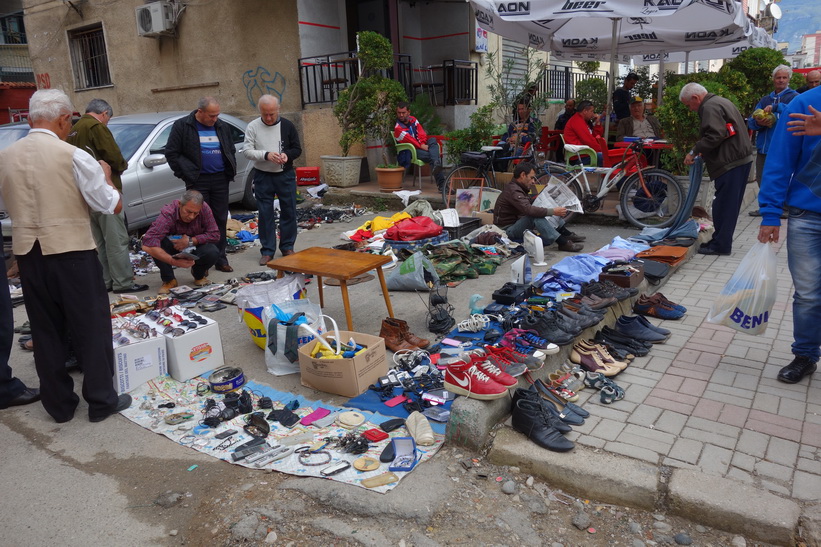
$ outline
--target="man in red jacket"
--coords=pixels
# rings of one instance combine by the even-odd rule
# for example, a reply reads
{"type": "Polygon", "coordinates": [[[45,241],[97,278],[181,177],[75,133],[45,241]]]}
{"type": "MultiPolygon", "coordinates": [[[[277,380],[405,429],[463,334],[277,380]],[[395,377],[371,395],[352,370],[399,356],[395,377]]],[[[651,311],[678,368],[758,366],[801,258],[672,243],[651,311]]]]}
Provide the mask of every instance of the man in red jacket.
{"type": "MultiPolygon", "coordinates": [[[[403,101],[398,104],[396,109],[397,121],[394,130],[394,135],[397,143],[410,143],[416,148],[417,159],[427,162],[431,165],[433,175],[440,191],[444,184],[444,177],[439,147],[438,143],[434,137],[428,137],[424,129],[417,119],[409,113],[409,103],[403,101]]],[[[409,160],[403,161],[401,152],[398,160],[399,164],[408,167],[405,163],[409,164],[409,160]]]]}
{"type": "Polygon", "coordinates": [[[601,137],[603,134],[603,127],[601,124],[604,114],[599,116],[595,113],[593,105],[591,101],[585,100],[579,103],[577,107],[577,113],[570,117],[565,127],[563,133],[565,144],[580,145],[587,146],[598,152],[598,164],[601,165],[603,152],[602,145],[596,137],[601,137]]]}

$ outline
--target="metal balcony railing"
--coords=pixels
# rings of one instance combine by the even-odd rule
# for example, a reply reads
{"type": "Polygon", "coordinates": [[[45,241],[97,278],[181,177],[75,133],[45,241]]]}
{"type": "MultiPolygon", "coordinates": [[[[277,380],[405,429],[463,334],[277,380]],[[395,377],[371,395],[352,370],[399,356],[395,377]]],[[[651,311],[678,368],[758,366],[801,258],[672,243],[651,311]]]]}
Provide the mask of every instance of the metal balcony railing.
{"type": "Polygon", "coordinates": [[[550,99],[556,99],[567,100],[575,97],[575,87],[578,82],[592,77],[604,80],[605,84],[609,84],[609,74],[604,71],[598,71],[591,74],[575,71],[570,67],[554,67],[547,68],[542,79],[539,83],[539,94],[545,94],[550,99]]]}
{"type": "Polygon", "coordinates": [[[30,57],[27,44],[0,44],[0,81],[13,82],[34,82],[34,76],[30,57]]]}
{"type": "MultiPolygon", "coordinates": [[[[310,104],[332,103],[336,101],[340,91],[352,85],[358,80],[361,72],[355,50],[324,55],[302,58],[298,60],[300,77],[301,99],[303,108],[310,104]]],[[[411,59],[409,55],[401,54],[394,56],[394,68],[382,71],[383,76],[400,81],[409,97],[413,94],[411,59]]]]}
{"type": "Polygon", "coordinates": [[[445,105],[477,104],[478,92],[478,63],[473,61],[457,60],[444,60],[442,67],[444,82],[445,105]]]}

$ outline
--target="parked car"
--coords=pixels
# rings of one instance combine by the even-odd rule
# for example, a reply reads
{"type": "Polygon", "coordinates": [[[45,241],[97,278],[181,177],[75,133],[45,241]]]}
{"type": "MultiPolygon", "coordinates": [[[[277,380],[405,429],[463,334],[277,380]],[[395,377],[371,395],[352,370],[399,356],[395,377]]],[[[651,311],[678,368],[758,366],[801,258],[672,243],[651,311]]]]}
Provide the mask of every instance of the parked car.
{"type": "MultiPolygon", "coordinates": [[[[112,117],[108,126],[129,165],[127,170],[121,175],[123,186],[123,206],[130,231],[151,225],[163,206],[180,197],[184,191],[184,182],[175,177],[164,155],[165,147],[174,121],[189,114],[189,112],[159,112],[112,117]]],[[[229,188],[229,202],[240,204],[251,211],[257,207],[252,186],[252,165],[239,151],[244,140],[247,123],[233,116],[221,114],[220,119],[228,124],[237,152],[237,173],[229,188]]],[[[0,126],[0,150],[28,134],[29,127],[26,122],[0,126]]],[[[4,238],[11,238],[11,223],[5,210],[0,212],[0,218],[4,238]]]]}

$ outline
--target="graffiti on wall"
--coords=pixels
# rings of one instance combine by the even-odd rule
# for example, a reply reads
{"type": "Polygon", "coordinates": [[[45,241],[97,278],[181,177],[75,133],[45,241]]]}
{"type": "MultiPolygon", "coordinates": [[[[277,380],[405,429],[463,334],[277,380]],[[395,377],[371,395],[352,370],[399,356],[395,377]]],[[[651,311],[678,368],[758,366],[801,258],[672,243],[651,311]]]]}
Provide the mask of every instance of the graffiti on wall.
{"type": "Polygon", "coordinates": [[[50,73],[36,73],[35,76],[36,84],[38,89],[51,89],[50,80],[50,73]]]}
{"type": "Polygon", "coordinates": [[[276,72],[272,75],[266,68],[259,66],[254,69],[248,70],[242,75],[242,80],[247,92],[247,97],[251,106],[256,108],[258,99],[265,94],[269,94],[277,97],[281,104],[286,86],[286,81],[284,76],[280,73],[276,72]]]}

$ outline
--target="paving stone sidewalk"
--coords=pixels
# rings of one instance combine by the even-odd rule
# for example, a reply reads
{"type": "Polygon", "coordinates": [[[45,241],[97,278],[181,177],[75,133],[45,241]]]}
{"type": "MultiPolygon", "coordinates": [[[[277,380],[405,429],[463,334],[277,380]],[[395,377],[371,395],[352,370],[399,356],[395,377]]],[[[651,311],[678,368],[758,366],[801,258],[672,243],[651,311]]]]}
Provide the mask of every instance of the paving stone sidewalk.
{"type": "Polygon", "coordinates": [[[712,303],[756,240],[760,219],[748,216],[745,208],[739,218],[732,257],[695,255],[679,269],[660,290],[670,299],[687,307],[688,311],[682,321],[652,321],[674,332],[666,344],[654,346],[647,358],[638,358],[615,380],[628,389],[626,399],[610,405],[588,404],[591,417],[572,434],[577,443],[655,464],[696,470],[706,474],[734,479],[798,501],[821,500],[821,377],[817,374],[793,386],[776,381],[777,371],[792,360],[792,287],[783,240],[777,247],[779,295],[766,332],[757,336],[746,335],[726,327],[705,322],[712,303]]]}

